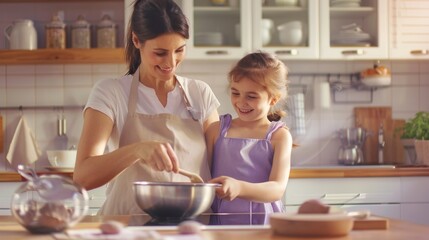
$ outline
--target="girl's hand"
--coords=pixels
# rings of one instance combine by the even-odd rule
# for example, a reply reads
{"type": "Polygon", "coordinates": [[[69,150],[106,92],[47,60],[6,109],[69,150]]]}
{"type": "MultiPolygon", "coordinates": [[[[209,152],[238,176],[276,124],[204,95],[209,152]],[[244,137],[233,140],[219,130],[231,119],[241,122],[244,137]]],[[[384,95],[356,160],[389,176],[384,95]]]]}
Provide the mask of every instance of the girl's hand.
{"type": "Polygon", "coordinates": [[[165,171],[169,172],[173,171],[173,172],[177,173],[179,168],[178,159],[173,149],[169,143],[163,142],[149,141],[151,142],[147,142],[137,143],[136,149],[136,153],[138,157],[140,157],[143,161],[154,169],[158,171],[165,171]]]}
{"type": "Polygon", "coordinates": [[[216,189],[216,194],[219,198],[231,201],[238,197],[240,193],[241,189],[240,181],[231,177],[224,176],[220,176],[209,181],[211,183],[217,183],[222,184],[222,186],[217,188],[216,189]]]}

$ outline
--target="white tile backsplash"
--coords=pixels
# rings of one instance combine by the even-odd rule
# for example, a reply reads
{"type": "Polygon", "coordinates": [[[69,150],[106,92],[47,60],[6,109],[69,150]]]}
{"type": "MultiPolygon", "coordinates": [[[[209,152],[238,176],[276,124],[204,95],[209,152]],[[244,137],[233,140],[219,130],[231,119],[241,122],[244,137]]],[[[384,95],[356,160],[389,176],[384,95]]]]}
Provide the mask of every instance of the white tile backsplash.
{"type": "MultiPolygon", "coordinates": [[[[328,81],[327,75],[320,74],[332,73],[330,81],[335,80],[335,74],[342,73],[356,73],[373,66],[374,61],[285,61],[290,71],[290,84],[303,84],[307,86],[305,90],[305,113],[306,135],[294,136],[294,140],[299,146],[292,151],[292,165],[312,165],[335,164],[340,143],[335,133],[338,129],[354,126],[353,107],[358,106],[391,106],[394,118],[409,119],[418,111],[429,111],[429,61],[406,61],[384,62],[380,64],[392,70],[392,86],[379,89],[373,92],[373,103],[334,103],[333,98],[330,109],[322,109],[315,103],[313,92],[318,90],[313,88],[315,81],[328,81]]],[[[94,83],[105,78],[117,78],[125,74],[128,68],[126,64],[68,64],[64,65],[0,65],[0,106],[67,105],[85,106],[89,94],[94,83]]],[[[211,87],[221,103],[218,113],[234,113],[227,90],[227,73],[236,61],[184,61],[177,74],[205,81],[211,87]]],[[[42,157],[35,163],[37,168],[42,169],[49,164],[46,158],[45,150],[58,148],[58,139],[56,122],[61,111],[57,109],[35,110],[24,110],[24,114],[27,119],[42,152],[42,157]]],[[[0,114],[4,117],[4,128],[6,132],[5,147],[5,152],[0,154],[0,170],[11,170],[5,157],[20,116],[19,110],[0,110],[0,114]]],[[[82,108],[64,110],[63,114],[67,120],[67,131],[68,145],[77,144],[80,136],[83,122],[82,108]]],[[[368,91],[346,90],[337,94],[337,101],[362,101],[371,99],[368,91]]],[[[290,92],[301,92],[302,88],[291,88],[290,92]]]]}

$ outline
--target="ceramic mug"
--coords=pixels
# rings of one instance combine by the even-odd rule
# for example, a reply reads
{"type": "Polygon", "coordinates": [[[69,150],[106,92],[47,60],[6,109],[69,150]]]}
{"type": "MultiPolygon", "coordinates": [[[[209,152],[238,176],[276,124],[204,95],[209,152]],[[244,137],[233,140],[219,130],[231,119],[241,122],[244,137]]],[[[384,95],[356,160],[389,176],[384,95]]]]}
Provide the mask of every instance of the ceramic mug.
{"type": "Polygon", "coordinates": [[[10,49],[14,49],[31,50],[37,49],[37,33],[34,27],[33,21],[26,19],[23,19],[15,21],[5,29],[5,35],[9,42],[10,49]]]}

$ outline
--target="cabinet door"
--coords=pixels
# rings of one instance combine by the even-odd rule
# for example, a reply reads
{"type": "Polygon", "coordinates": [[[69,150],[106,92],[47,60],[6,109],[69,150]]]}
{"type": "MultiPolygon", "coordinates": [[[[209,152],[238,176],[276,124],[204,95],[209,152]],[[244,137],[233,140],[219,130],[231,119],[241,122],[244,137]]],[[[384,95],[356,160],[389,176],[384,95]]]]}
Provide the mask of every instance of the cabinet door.
{"type": "Polygon", "coordinates": [[[319,37],[318,14],[319,10],[318,1],[305,0],[297,1],[297,6],[277,6],[275,1],[262,1],[258,0],[253,2],[252,35],[253,45],[253,49],[262,49],[276,55],[282,59],[318,59],[319,55],[319,37]]]}
{"type": "Polygon", "coordinates": [[[251,1],[239,0],[241,1],[229,0],[230,1],[222,0],[177,0],[181,6],[189,20],[190,32],[190,38],[187,45],[187,55],[188,59],[238,59],[251,50],[251,36],[250,29],[246,24],[251,22],[251,1]],[[222,2],[216,5],[215,2],[222,2]]]}
{"type": "Polygon", "coordinates": [[[290,179],[285,193],[284,202],[286,206],[295,205],[300,205],[305,201],[311,199],[319,199],[326,204],[332,204],[340,206],[354,204],[371,204],[394,203],[400,203],[400,178],[388,177],[381,177],[379,178],[319,178],[297,179],[290,179]]]}
{"type": "Polygon", "coordinates": [[[384,59],[388,58],[388,28],[387,21],[388,17],[387,8],[387,0],[362,0],[359,6],[354,6],[353,3],[346,3],[342,2],[342,5],[335,5],[331,6],[331,1],[320,1],[320,49],[321,59],[384,59]]]}
{"type": "Polygon", "coordinates": [[[390,58],[397,59],[429,59],[429,1],[391,0],[389,8],[390,36],[390,58]]]}

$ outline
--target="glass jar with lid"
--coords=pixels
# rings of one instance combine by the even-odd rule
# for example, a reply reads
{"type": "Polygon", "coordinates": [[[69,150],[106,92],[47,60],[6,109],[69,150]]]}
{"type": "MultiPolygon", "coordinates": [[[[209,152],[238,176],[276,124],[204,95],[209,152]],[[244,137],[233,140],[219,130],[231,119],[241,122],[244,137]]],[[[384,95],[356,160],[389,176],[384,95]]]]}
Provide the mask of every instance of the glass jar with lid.
{"type": "Polygon", "coordinates": [[[97,24],[97,47],[100,48],[115,48],[116,46],[116,23],[112,21],[111,17],[107,14],[102,17],[101,21],[97,24]]]}
{"type": "Polygon", "coordinates": [[[57,15],[53,15],[51,22],[50,22],[45,26],[46,36],[46,47],[49,48],[57,48],[64,49],[66,46],[66,36],[65,27],[66,25],[59,16],[59,14],[55,14],[57,15]]]}
{"type": "Polygon", "coordinates": [[[82,15],[79,15],[76,21],[72,24],[71,29],[71,47],[74,48],[90,48],[90,44],[91,40],[90,35],[90,24],[85,19],[82,15]]]}

